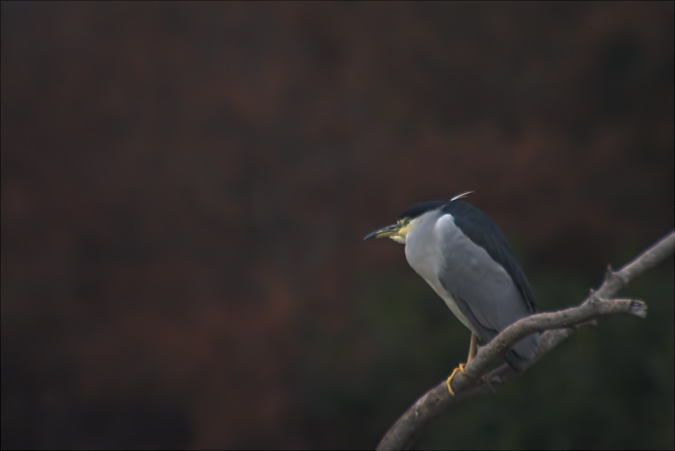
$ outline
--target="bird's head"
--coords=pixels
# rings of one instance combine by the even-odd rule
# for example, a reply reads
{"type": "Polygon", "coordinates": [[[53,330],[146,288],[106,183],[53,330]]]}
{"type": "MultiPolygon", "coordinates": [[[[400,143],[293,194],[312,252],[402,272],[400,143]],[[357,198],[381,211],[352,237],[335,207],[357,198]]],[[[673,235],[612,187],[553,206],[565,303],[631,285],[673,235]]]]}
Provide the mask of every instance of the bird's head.
{"type": "Polygon", "coordinates": [[[449,200],[431,201],[418,204],[409,208],[400,215],[396,223],[376,230],[368,234],[364,239],[365,240],[376,238],[389,238],[398,243],[405,244],[407,236],[419,225],[421,217],[426,213],[440,208],[447,203],[460,199],[469,195],[474,191],[469,191],[456,196],[449,200]]]}

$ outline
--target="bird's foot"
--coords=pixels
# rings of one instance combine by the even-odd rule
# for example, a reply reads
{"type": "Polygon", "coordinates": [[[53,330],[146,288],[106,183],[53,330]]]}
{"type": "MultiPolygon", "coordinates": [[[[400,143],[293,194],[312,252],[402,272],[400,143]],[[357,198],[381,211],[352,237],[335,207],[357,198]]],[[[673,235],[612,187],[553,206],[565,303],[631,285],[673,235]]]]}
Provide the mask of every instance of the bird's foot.
{"type": "Polygon", "coordinates": [[[454,369],[452,373],[448,378],[446,382],[449,391],[452,396],[455,396],[455,394],[451,387],[451,382],[454,377],[456,373],[461,371],[463,374],[468,376],[464,369],[465,365],[464,363],[460,363],[458,367],[454,369]]]}
{"type": "Polygon", "coordinates": [[[471,379],[477,381],[481,381],[485,379],[485,376],[483,375],[478,378],[468,374],[465,370],[466,364],[460,363],[458,367],[454,369],[451,375],[447,378],[446,384],[451,395],[455,396],[455,394],[451,387],[451,382],[455,375],[460,372],[471,379]]]}

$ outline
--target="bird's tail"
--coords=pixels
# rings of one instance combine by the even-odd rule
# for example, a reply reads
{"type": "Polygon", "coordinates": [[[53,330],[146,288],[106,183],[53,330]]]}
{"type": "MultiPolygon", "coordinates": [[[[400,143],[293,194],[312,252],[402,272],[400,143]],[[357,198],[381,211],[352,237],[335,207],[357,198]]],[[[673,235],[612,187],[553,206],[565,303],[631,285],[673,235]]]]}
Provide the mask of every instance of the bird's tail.
{"type": "Polygon", "coordinates": [[[535,333],[525,338],[514,345],[512,349],[507,352],[504,356],[504,358],[509,365],[517,372],[522,372],[531,360],[536,356],[539,344],[539,333],[535,333]]]}

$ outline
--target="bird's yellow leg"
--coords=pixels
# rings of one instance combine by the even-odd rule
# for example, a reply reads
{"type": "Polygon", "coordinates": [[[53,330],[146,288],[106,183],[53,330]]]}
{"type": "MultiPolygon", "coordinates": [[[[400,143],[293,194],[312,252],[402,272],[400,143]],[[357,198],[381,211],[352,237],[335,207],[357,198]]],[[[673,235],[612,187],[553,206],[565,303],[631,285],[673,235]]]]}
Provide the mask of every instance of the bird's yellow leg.
{"type": "Polygon", "coordinates": [[[468,376],[464,369],[465,365],[469,363],[476,355],[477,342],[478,336],[472,332],[471,336],[469,353],[468,358],[466,364],[460,363],[458,367],[454,369],[452,373],[447,380],[446,384],[450,393],[454,396],[455,394],[451,387],[451,381],[458,371],[460,371],[464,374],[468,376]]]}
{"type": "Polygon", "coordinates": [[[472,332],[471,336],[469,353],[467,361],[467,365],[475,356],[477,351],[477,344],[478,336],[474,333],[472,332]]]}

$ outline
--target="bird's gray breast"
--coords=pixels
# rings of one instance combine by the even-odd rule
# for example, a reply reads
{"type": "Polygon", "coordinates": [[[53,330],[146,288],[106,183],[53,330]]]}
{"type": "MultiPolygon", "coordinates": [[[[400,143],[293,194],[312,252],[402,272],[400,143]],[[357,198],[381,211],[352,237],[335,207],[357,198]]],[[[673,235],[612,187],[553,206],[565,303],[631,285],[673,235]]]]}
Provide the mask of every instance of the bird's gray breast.
{"type": "Polygon", "coordinates": [[[443,285],[439,277],[439,270],[445,269],[445,258],[443,254],[445,247],[445,237],[435,229],[436,222],[443,214],[439,211],[432,211],[423,215],[419,220],[419,224],[406,236],[405,255],[409,264],[434,290],[444,301],[453,313],[467,328],[480,335],[471,322],[460,309],[452,295],[443,285]]]}

